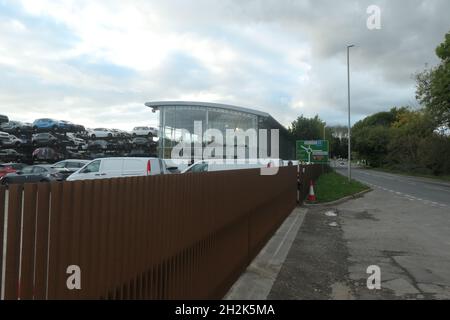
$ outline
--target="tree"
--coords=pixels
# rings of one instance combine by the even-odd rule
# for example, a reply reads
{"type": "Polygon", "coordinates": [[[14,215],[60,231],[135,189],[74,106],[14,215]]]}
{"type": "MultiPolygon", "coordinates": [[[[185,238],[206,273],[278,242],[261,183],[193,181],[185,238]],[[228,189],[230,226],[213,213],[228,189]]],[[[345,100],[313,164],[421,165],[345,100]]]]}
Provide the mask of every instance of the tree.
{"type": "Polygon", "coordinates": [[[418,147],[418,154],[420,165],[429,170],[429,173],[436,175],[450,174],[450,161],[447,159],[450,159],[450,138],[434,134],[430,136],[421,140],[418,147]]]}
{"type": "Polygon", "coordinates": [[[330,147],[331,157],[336,158],[347,158],[348,156],[348,140],[347,138],[343,138],[341,139],[337,137],[333,137],[330,141],[330,147]]]}
{"type": "Polygon", "coordinates": [[[318,140],[323,138],[323,132],[325,124],[317,115],[313,118],[306,118],[302,115],[295,120],[291,125],[289,131],[292,136],[294,140],[318,140]]]}
{"type": "Polygon", "coordinates": [[[416,75],[417,84],[416,93],[416,97],[430,112],[438,123],[440,125],[450,126],[450,32],[446,34],[444,42],[436,48],[436,54],[441,61],[439,65],[416,75]]]}
{"type": "Polygon", "coordinates": [[[388,153],[388,148],[391,138],[391,127],[398,119],[399,115],[409,109],[406,107],[401,107],[399,108],[393,108],[389,111],[376,113],[358,122],[353,127],[352,132],[352,139],[353,149],[361,160],[367,160],[368,164],[372,166],[378,167],[386,164],[388,153]]]}
{"type": "Polygon", "coordinates": [[[353,145],[355,150],[358,154],[360,159],[367,160],[368,164],[375,167],[379,167],[384,165],[385,163],[386,156],[388,152],[388,147],[390,140],[390,131],[388,127],[378,125],[376,126],[368,126],[362,127],[354,133],[352,140],[353,145]]]}
{"type": "Polygon", "coordinates": [[[398,115],[408,109],[408,107],[402,107],[398,108],[394,107],[389,111],[384,112],[380,112],[367,117],[364,119],[356,123],[353,127],[352,131],[358,131],[360,128],[377,126],[390,127],[396,120],[397,122],[398,115]]]}

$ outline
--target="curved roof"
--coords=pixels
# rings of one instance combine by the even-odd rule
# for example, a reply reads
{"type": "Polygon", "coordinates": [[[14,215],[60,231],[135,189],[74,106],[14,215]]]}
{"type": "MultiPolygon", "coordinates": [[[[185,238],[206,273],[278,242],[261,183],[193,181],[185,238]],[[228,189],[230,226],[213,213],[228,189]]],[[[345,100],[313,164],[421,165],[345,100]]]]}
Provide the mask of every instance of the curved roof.
{"type": "Polygon", "coordinates": [[[154,109],[158,109],[166,107],[177,106],[196,106],[212,108],[216,108],[242,112],[264,117],[269,117],[271,116],[267,113],[247,108],[223,104],[215,103],[198,102],[176,101],[160,101],[158,102],[149,102],[145,103],[146,106],[154,109]]]}

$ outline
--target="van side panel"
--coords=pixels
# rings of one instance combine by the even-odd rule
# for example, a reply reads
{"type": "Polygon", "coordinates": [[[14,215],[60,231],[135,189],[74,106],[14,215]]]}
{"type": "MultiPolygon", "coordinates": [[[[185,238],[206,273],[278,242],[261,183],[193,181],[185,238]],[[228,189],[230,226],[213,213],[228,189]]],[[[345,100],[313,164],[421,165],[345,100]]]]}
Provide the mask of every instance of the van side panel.
{"type": "Polygon", "coordinates": [[[123,162],[123,170],[122,175],[125,176],[139,176],[146,175],[147,161],[149,160],[145,159],[125,159],[123,162]]]}
{"type": "Polygon", "coordinates": [[[106,177],[110,178],[111,177],[120,177],[122,173],[123,159],[102,159],[101,162],[100,172],[106,174],[105,178],[106,177]]]}

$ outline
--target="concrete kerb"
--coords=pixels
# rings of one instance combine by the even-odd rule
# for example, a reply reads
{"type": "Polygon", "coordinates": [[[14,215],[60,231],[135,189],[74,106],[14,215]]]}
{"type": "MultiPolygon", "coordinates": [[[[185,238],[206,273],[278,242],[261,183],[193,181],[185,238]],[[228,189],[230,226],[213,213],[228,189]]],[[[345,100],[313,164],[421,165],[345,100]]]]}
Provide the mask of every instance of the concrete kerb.
{"type": "Polygon", "coordinates": [[[372,187],[368,189],[363,191],[346,197],[340,199],[335,201],[324,203],[316,203],[318,204],[306,203],[306,202],[302,205],[305,207],[312,207],[329,206],[338,205],[348,201],[351,200],[359,198],[368,193],[373,191],[372,187]]]}

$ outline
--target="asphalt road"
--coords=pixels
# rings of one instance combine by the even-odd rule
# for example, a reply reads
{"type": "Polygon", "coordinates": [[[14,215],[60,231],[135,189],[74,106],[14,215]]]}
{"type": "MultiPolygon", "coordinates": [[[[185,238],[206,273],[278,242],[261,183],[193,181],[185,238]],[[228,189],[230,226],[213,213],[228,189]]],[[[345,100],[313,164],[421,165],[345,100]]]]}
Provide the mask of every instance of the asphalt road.
{"type": "MultiPolygon", "coordinates": [[[[431,206],[448,210],[450,215],[450,183],[442,182],[424,178],[406,176],[387,173],[372,170],[358,169],[352,169],[352,178],[353,178],[366,184],[375,189],[379,189],[402,196],[413,201],[418,201],[431,206]]],[[[338,167],[336,171],[344,175],[347,175],[347,169],[338,167]]]]}
{"type": "MultiPolygon", "coordinates": [[[[450,188],[448,184],[415,177],[408,177],[366,170],[354,169],[354,178],[370,185],[374,190],[360,198],[337,205],[309,208],[290,251],[272,288],[269,298],[278,299],[450,299],[450,188]],[[368,273],[366,269],[370,266],[378,266],[381,271],[381,290],[370,290],[367,286],[368,273]]],[[[342,174],[347,169],[341,168],[342,174]]]]}

